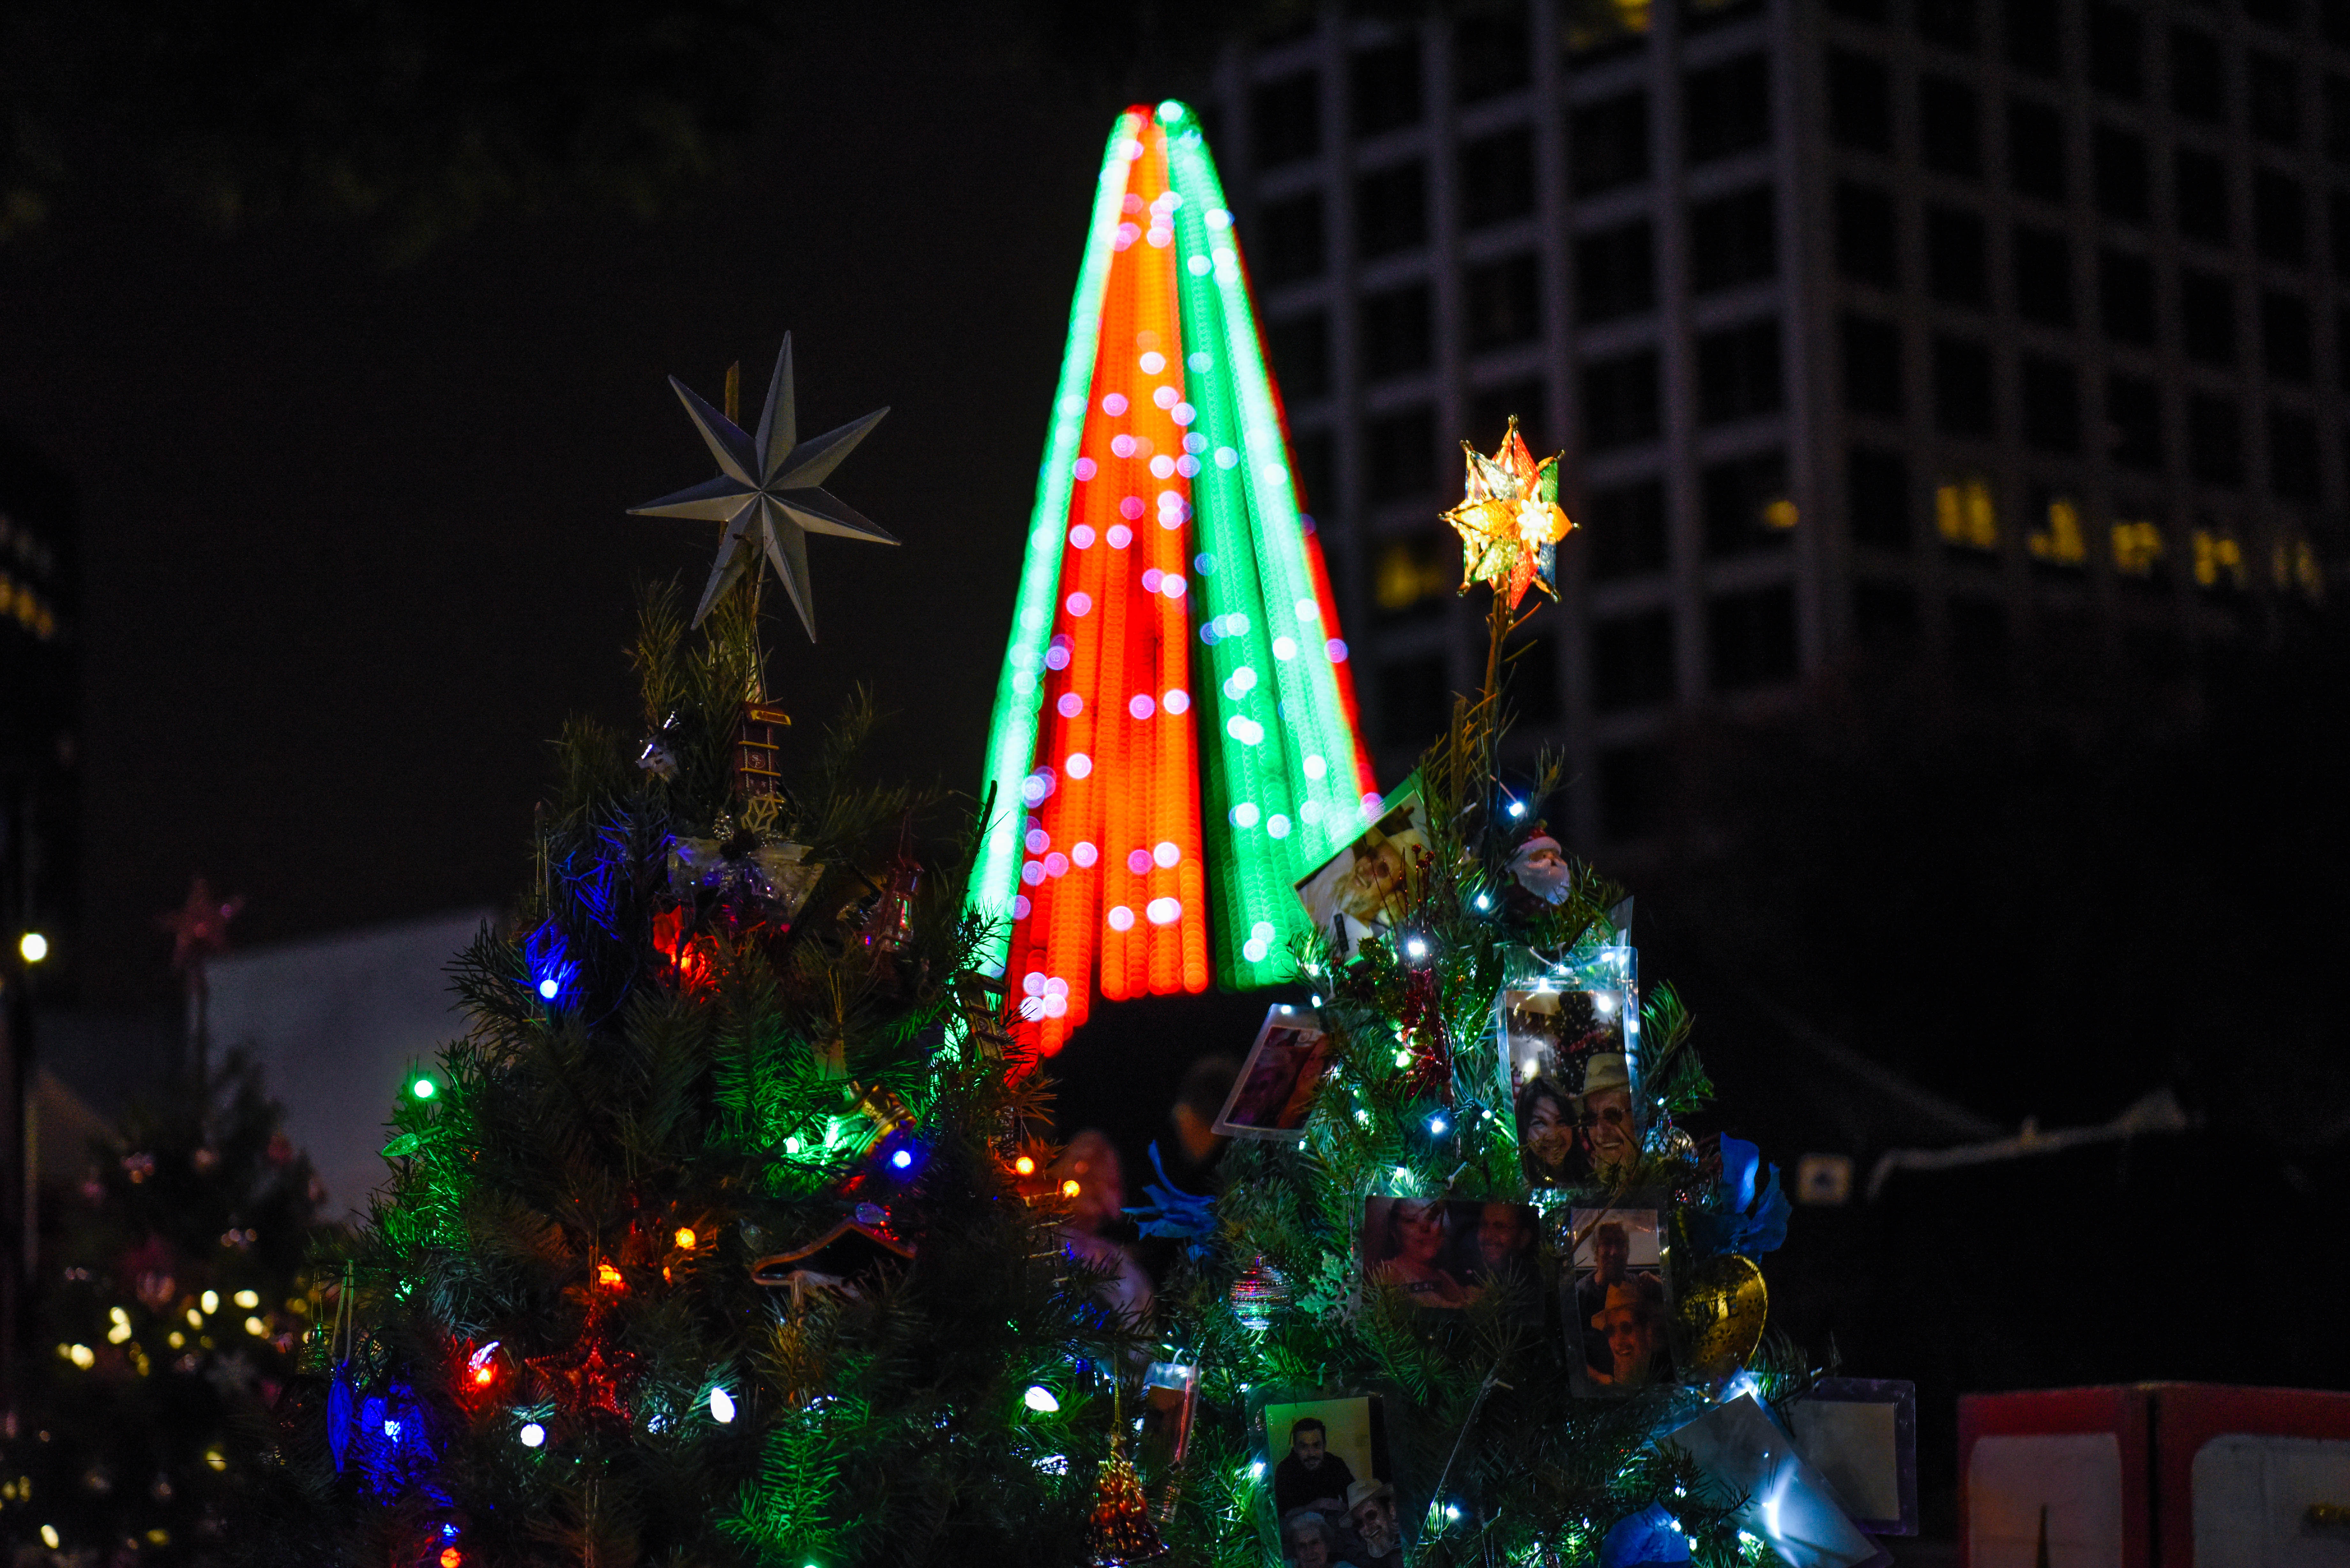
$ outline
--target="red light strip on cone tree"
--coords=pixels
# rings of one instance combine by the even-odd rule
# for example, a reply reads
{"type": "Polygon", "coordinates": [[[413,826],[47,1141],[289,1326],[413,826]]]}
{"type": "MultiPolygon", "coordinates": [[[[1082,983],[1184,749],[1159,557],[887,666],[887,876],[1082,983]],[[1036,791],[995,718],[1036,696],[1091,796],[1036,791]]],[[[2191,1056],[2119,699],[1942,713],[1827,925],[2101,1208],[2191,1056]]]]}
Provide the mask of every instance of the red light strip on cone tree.
{"type": "Polygon", "coordinates": [[[1376,804],[1326,571],[1297,503],[1278,405],[1233,237],[1202,135],[1181,104],[1122,114],[1105,160],[988,753],[996,805],[972,879],[972,906],[1010,920],[999,960],[1037,1048],[1051,1054],[1087,1016],[1094,990],[1107,999],[1269,984],[1288,977],[1287,941],[1305,923],[1290,886],[1357,833],[1367,799],[1376,804]]]}

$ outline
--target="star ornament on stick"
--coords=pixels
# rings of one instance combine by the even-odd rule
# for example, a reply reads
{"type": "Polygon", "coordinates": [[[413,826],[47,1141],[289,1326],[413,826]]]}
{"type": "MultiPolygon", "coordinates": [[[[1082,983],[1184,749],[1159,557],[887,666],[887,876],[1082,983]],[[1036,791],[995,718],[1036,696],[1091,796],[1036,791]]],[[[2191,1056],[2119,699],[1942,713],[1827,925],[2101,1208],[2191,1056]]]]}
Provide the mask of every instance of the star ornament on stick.
{"type": "Polygon", "coordinates": [[[193,878],[187,899],[181,909],[158,917],[158,926],[174,936],[172,968],[183,971],[200,971],[209,960],[228,952],[227,925],[242,909],[245,900],[241,897],[224,899],[213,895],[206,879],[200,876],[193,878]]]}
{"type": "Polygon", "coordinates": [[[698,627],[722,595],[763,555],[773,566],[812,640],[816,638],[805,536],[811,532],[895,545],[896,538],[820,488],[838,464],[889,411],[886,407],[802,444],[797,438],[791,337],[785,334],[756,431],[748,434],[672,376],[670,381],[719,465],[720,474],[699,485],[630,509],[630,514],[718,521],[725,524],[716,559],[692,622],[698,627]]]}
{"type": "Polygon", "coordinates": [[[1555,548],[1574,525],[1557,504],[1557,453],[1535,464],[1513,417],[1497,452],[1489,459],[1463,441],[1467,471],[1464,501],[1442,514],[1461,535],[1464,550],[1463,593],[1474,582],[1487,583],[1513,611],[1529,587],[1538,586],[1555,599],[1555,548]]]}

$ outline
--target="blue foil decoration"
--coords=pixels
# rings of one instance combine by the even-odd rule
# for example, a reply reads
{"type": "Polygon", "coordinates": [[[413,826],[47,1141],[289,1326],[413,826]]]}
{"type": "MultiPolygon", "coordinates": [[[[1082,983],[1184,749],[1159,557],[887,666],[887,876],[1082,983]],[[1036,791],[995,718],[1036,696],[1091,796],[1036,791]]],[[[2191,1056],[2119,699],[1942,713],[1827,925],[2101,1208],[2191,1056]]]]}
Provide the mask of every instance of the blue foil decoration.
{"type": "Polygon", "coordinates": [[[1688,1538],[1681,1532],[1674,1517],[1657,1502],[1617,1522],[1603,1539],[1600,1555],[1602,1568],[1645,1568],[1648,1565],[1687,1563],[1692,1560],[1688,1538]]]}
{"type": "Polygon", "coordinates": [[[1779,1185],[1779,1170],[1774,1163],[1765,1168],[1754,1144],[1725,1135],[1720,1139],[1724,1207],[1692,1210],[1689,1215],[1691,1238],[1707,1253],[1731,1253],[1751,1257],[1780,1248],[1785,1239],[1792,1207],[1779,1185]]]}
{"type": "Polygon", "coordinates": [[[1175,1187],[1165,1171],[1159,1149],[1154,1139],[1148,1149],[1149,1160],[1160,1181],[1144,1186],[1149,1204],[1123,1210],[1137,1220],[1141,1235],[1170,1238],[1185,1241],[1188,1254],[1195,1260],[1206,1256],[1215,1230],[1214,1198],[1189,1194],[1175,1187]]]}

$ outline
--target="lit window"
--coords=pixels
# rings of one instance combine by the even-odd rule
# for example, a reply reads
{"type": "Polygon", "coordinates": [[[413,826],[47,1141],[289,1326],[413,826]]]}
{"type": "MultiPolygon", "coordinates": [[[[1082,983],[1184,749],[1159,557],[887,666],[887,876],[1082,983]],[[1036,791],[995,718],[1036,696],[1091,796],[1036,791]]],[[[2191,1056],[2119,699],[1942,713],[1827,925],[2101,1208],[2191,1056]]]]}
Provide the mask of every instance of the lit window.
{"type": "Polygon", "coordinates": [[[2124,575],[2141,578],[2150,576],[2164,553],[2163,538],[2158,527],[2152,520],[2116,520],[2111,531],[2115,570],[2124,575]]]}
{"type": "Polygon", "coordinates": [[[1994,550],[1998,544],[1998,525],[1996,507],[1989,483],[1981,477],[1968,477],[1939,484],[1935,493],[1935,511],[1938,532],[1945,543],[1980,550],[1994,550]]]}
{"type": "Polygon", "coordinates": [[[2243,589],[2246,581],[2245,562],[2240,542],[2228,530],[2199,526],[2190,533],[2194,578],[2199,587],[2208,589],[2243,589]]]}
{"type": "Polygon", "coordinates": [[[2078,566],[2085,563],[2088,555],[2077,504],[2071,497],[2055,496],[2045,503],[2045,528],[2027,535],[2027,545],[2033,558],[2057,566],[2078,566]]]}

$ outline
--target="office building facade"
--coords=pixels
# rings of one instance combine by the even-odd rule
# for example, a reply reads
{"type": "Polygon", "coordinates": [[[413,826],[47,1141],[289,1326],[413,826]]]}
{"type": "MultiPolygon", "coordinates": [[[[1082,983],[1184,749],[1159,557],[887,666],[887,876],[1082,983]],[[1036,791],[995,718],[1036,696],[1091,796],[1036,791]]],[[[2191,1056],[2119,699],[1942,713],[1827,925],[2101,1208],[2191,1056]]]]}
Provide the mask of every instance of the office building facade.
{"type": "Polygon", "coordinates": [[[2140,690],[2180,702],[2210,659],[2322,604],[2345,487],[2343,417],[2350,378],[2350,4],[2287,0],[2134,6],[2100,0],[1684,0],[1680,5],[1538,0],[1409,23],[1325,14],[1312,28],[1228,53],[1210,109],[1286,405],[1299,476],[1329,551],[1381,776],[1391,781],[1483,667],[1481,602],[1456,599],[1459,551],[1435,513],[1460,493],[1459,437],[1489,450],[1513,412],[1539,451],[1565,449],[1565,500],[1583,531],[1561,548],[1561,603],[1535,618],[1519,680],[1523,736],[1563,743],[1576,780],[1565,828],[1586,846],[1642,837],[1669,786],[1675,737],[1694,717],[1768,718],[1840,670],[1900,659],[1972,702],[2086,703],[2140,690]]]}

